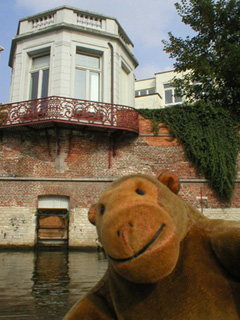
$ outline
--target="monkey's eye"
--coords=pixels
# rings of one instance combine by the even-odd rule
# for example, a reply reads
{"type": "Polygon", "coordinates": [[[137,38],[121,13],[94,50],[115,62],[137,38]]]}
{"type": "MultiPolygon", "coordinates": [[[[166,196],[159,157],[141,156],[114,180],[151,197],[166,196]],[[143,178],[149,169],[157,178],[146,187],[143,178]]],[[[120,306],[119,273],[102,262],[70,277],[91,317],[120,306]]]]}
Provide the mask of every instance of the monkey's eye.
{"type": "Polygon", "coordinates": [[[138,194],[141,195],[145,195],[145,192],[142,190],[138,188],[134,191],[138,194]]]}
{"type": "Polygon", "coordinates": [[[101,205],[100,209],[100,213],[103,215],[105,211],[105,206],[103,205],[101,205]]]}

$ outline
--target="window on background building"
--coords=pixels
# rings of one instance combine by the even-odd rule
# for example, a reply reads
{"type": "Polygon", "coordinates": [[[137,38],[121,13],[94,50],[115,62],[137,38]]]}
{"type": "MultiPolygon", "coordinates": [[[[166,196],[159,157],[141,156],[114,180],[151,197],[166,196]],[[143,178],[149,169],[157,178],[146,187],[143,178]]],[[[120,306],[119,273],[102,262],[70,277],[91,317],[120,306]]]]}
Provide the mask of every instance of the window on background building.
{"type": "Polygon", "coordinates": [[[48,55],[45,55],[37,57],[33,57],[32,60],[32,65],[30,73],[31,73],[31,82],[30,95],[30,99],[35,99],[39,98],[46,97],[48,96],[49,76],[50,56],[49,53],[48,55]]]}
{"type": "Polygon", "coordinates": [[[154,94],[156,93],[156,89],[154,88],[150,88],[148,89],[144,89],[135,91],[135,97],[149,95],[154,94]]]}
{"type": "Polygon", "coordinates": [[[169,84],[164,84],[165,101],[165,104],[173,104],[182,103],[182,97],[178,96],[177,97],[176,90],[173,84],[171,83],[167,83],[169,84]]]}
{"type": "Polygon", "coordinates": [[[148,89],[148,94],[150,95],[151,94],[155,94],[156,92],[155,88],[152,88],[148,89]]]}
{"type": "Polygon", "coordinates": [[[86,100],[96,101],[100,101],[100,90],[101,68],[100,63],[101,65],[100,57],[85,54],[77,53],[76,56],[75,82],[75,98],[86,100]]]}

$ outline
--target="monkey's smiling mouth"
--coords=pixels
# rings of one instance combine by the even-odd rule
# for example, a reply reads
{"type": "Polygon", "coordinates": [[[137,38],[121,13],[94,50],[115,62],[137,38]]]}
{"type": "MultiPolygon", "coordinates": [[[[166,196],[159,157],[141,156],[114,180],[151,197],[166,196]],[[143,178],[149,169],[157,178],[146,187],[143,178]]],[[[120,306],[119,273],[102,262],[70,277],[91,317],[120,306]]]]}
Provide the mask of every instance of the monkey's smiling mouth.
{"type": "Polygon", "coordinates": [[[128,258],[121,259],[117,259],[110,256],[108,257],[112,260],[120,263],[130,261],[144,253],[155,241],[158,237],[164,228],[165,228],[166,224],[164,222],[162,225],[151,240],[138,252],[136,253],[132,256],[128,258]]]}

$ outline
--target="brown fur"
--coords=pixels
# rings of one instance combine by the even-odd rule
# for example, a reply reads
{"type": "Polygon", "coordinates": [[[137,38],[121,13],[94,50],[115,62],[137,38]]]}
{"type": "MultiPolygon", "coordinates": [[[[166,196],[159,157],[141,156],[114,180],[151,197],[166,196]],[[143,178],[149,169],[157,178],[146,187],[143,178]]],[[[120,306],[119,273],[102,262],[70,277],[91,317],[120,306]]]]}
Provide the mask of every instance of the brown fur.
{"type": "Polygon", "coordinates": [[[99,238],[109,259],[109,266],[105,275],[91,291],[71,309],[64,319],[68,320],[79,319],[87,319],[166,320],[177,319],[204,320],[226,319],[231,320],[240,319],[240,222],[217,220],[209,220],[198,211],[184,202],[177,194],[179,187],[178,178],[174,174],[165,173],[159,177],[159,181],[146,175],[135,175],[124,177],[111,184],[96,204],[89,211],[89,221],[96,225],[99,238]]]}

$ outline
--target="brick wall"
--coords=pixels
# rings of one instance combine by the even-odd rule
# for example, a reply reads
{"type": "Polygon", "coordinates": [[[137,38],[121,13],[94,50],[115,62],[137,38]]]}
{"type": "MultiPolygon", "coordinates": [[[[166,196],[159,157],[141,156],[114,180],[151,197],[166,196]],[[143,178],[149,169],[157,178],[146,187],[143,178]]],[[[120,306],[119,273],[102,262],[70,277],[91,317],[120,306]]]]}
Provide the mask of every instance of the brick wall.
{"type": "MultiPolygon", "coordinates": [[[[234,220],[240,213],[240,171],[238,175],[233,196],[230,203],[221,202],[208,186],[207,182],[185,158],[182,146],[175,140],[170,139],[167,129],[161,129],[157,137],[153,135],[151,122],[140,117],[140,135],[122,134],[110,137],[108,133],[88,131],[53,130],[27,133],[11,132],[3,132],[0,141],[0,215],[1,219],[0,245],[10,244],[33,245],[36,239],[36,219],[35,215],[38,203],[38,196],[45,195],[69,196],[70,200],[69,242],[71,246],[79,246],[94,245],[96,237],[95,229],[87,220],[87,210],[101,194],[109,183],[117,178],[130,173],[143,173],[156,176],[164,171],[172,171],[179,177],[182,186],[180,193],[184,200],[196,207],[203,208],[209,216],[212,211],[214,217],[219,214],[219,218],[227,210],[227,217],[232,211],[234,220]]],[[[240,157],[237,163],[240,167],[240,157]]]]}

